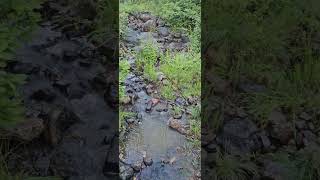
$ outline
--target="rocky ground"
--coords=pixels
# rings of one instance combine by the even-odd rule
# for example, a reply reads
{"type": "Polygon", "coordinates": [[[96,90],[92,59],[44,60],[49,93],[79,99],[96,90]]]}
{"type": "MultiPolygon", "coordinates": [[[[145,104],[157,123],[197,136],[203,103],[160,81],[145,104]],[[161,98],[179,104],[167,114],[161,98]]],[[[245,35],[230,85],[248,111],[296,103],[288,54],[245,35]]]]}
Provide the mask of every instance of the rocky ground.
{"type": "MultiPolygon", "coordinates": [[[[159,53],[163,53],[166,51],[187,51],[188,41],[188,37],[181,33],[173,33],[163,20],[148,13],[131,13],[128,18],[128,29],[126,35],[122,41],[124,51],[121,55],[123,60],[128,60],[131,66],[130,73],[125,81],[126,90],[127,96],[131,98],[122,104],[126,111],[137,113],[135,117],[126,119],[126,130],[122,132],[120,139],[121,143],[120,158],[120,172],[122,179],[200,179],[200,159],[199,155],[200,149],[193,149],[187,139],[189,126],[187,122],[188,114],[186,110],[190,102],[182,98],[177,98],[174,102],[161,98],[159,90],[155,84],[145,79],[143,75],[137,70],[135,65],[136,57],[130,52],[138,52],[144,47],[140,45],[147,41],[153,41],[159,48],[159,53]],[[182,111],[174,115],[172,109],[177,106],[181,107],[182,111]]],[[[158,73],[158,82],[162,83],[167,80],[163,74],[158,73]]]]}
{"type": "MultiPolygon", "coordinates": [[[[219,166],[217,163],[217,155],[221,153],[237,157],[248,157],[248,160],[244,162],[242,167],[249,163],[253,163],[257,172],[258,172],[253,179],[273,179],[275,180],[286,179],[295,173],[289,166],[294,166],[294,161],[308,161],[320,150],[319,131],[316,121],[320,114],[312,110],[304,109],[294,120],[290,118],[291,114],[284,109],[275,109],[268,117],[266,123],[262,125],[262,123],[254,119],[252,114],[241,103],[241,94],[245,93],[262,92],[266,90],[265,86],[246,81],[241,81],[237,87],[233,88],[231,82],[224,80],[218,76],[212,74],[205,76],[206,80],[205,87],[213,89],[213,93],[209,96],[205,97],[208,105],[203,113],[206,113],[210,117],[215,117],[207,122],[203,122],[202,126],[202,168],[203,176],[212,178],[218,174],[216,170],[219,166]],[[288,162],[281,161],[274,158],[281,154],[289,158],[288,162]],[[298,154],[304,154],[298,157],[298,154]],[[304,153],[311,152],[311,154],[304,153]]],[[[207,62],[212,62],[212,57],[209,49],[207,62]]],[[[241,158],[236,158],[239,163],[241,158]]],[[[313,159],[313,163],[318,162],[313,159]]],[[[247,177],[251,177],[249,172],[247,177]]]]}
{"type": "Polygon", "coordinates": [[[25,84],[19,88],[26,110],[26,120],[18,126],[5,132],[9,136],[14,136],[16,140],[12,141],[13,151],[8,158],[8,168],[13,172],[24,172],[31,176],[56,176],[76,180],[87,179],[109,179],[117,173],[118,157],[118,139],[116,135],[118,127],[113,121],[118,118],[116,109],[110,96],[111,76],[116,73],[109,70],[101,61],[105,58],[110,58],[100,54],[95,45],[90,42],[82,35],[84,31],[70,28],[66,32],[61,26],[61,21],[55,22],[49,18],[55,15],[63,15],[67,17],[71,11],[65,11],[67,7],[53,1],[49,1],[42,6],[43,21],[40,26],[31,37],[31,41],[22,45],[17,51],[15,61],[9,64],[7,70],[14,73],[25,74],[27,78],[25,84]]]}

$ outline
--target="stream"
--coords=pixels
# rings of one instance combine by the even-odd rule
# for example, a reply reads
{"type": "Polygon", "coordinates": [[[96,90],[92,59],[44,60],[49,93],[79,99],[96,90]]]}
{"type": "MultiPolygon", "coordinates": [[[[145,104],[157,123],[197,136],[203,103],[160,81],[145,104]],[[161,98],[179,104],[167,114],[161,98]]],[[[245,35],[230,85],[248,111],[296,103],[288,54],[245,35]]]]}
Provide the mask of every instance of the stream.
{"type": "MultiPolygon", "coordinates": [[[[175,180],[179,179],[183,180],[188,179],[197,179],[197,165],[198,161],[196,153],[192,151],[192,146],[185,135],[168,126],[168,122],[172,115],[172,106],[185,106],[184,102],[178,99],[174,102],[159,98],[155,88],[150,91],[150,85],[135,69],[135,57],[129,54],[122,54],[128,60],[131,65],[131,72],[126,79],[125,83],[127,95],[134,98],[133,104],[125,106],[126,109],[136,113],[137,117],[127,121],[127,131],[120,136],[120,159],[123,161],[120,164],[120,172],[122,179],[129,179],[133,178],[140,179],[155,179],[153,180],[171,179],[175,180]]],[[[188,44],[187,37],[180,34],[173,34],[161,19],[153,16],[148,13],[137,13],[128,16],[129,24],[127,35],[123,43],[126,48],[130,51],[138,52],[142,49],[141,44],[146,41],[150,41],[156,43],[162,53],[167,50],[176,51],[185,51],[188,44]],[[157,32],[149,32],[156,27],[157,32]]],[[[187,122],[187,116],[183,113],[179,119],[186,124],[187,122]]]]}

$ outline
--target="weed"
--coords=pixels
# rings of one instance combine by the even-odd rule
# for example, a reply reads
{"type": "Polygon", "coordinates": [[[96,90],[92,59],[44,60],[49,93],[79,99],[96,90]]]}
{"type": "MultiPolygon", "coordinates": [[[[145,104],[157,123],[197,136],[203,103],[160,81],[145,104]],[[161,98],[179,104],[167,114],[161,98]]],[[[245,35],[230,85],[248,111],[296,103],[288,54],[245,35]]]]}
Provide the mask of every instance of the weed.
{"type": "Polygon", "coordinates": [[[214,179],[219,180],[248,180],[252,178],[253,177],[258,175],[257,166],[253,163],[249,161],[245,158],[239,158],[228,154],[224,154],[218,153],[217,154],[215,161],[216,165],[215,170],[216,174],[214,178],[214,179]]]}

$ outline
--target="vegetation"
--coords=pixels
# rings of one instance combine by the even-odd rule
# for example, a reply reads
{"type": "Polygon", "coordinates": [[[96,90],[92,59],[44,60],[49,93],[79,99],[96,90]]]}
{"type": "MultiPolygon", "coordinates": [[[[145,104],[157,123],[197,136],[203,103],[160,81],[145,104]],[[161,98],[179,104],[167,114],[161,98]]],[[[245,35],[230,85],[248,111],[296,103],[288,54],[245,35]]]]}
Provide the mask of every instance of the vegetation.
{"type": "Polygon", "coordinates": [[[25,40],[30,32],[36,28],[36,24],[39,19],[39,14],[32,10],[39,7],[40,1],[38,0],[25,1],[23,0],[4,0],[0,2],[0,71],[0,127],[6,127],[10,125],[14,125],[18,121],[23,119],[23,110],[20,104],[20,101],[17,95],[16,86],[22,84],[24,79],[23,75],[17,75],[9,74],[3,71],[7,64],[7,62],[13,59],[13,53],[18,46],[21,40],[25,40]]]}
{"type": "MultiPolygon", "coordinates": [[[[282,108],[289,112],[293,115],[300,112],[302,108],[315,107],[319,107],[317,94],[319,85],[319,52],[317,46],[317,36],[320,23],[319,20],[320,14],[314,7],[319,6],[319,2],[315,0],[309,0],[307,4],[296,0],[289,1],[285,0],[276,1],[274,0],[263,1],[241,0],[235,0],[224,2],[213,0],[215,1],[206,1],[204,7],[213,8],[207,15],[217,17],[212,19],[202,28],[208,28],[204,35],[209,39],[204,42],[211,42],[210,46],[215,50],[214,68],[214,72],[224,78],[232,81],[233,87],[237,87],[242,80],[245,79],[267,86],[267,91],[259,93],[245,94],[248,109],[255,115],[256,119],[265,122],[266,118],[272,110],[282,108]]],[[[210,44],[204,44],[207,48],[210,44]]]]}

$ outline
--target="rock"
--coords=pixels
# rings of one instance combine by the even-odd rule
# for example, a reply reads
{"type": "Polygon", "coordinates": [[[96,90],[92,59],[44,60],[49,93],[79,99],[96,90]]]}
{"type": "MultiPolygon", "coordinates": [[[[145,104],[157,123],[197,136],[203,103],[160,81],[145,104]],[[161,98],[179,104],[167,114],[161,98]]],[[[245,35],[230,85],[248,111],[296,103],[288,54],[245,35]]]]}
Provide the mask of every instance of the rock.
{"type": "Polygon", "coordinates": [[[273,111],[269,116],[268,121],[271,122],[272,129],[271,132],[271,136],[275,139],[279,140],[281,144],[286,145],[293,136],[293,128],[291,124],[292,123],[287,122],[286,119],[285,115],[282,112],[278,111],[273,111]]]}
{"type": "Polygon", "coordinates": [[[312,119],[312,116],[311,116],[305,112],[304,112],[300,114],[299,117],[304,120],[309,121],[312,119]]]}
{"type": "Polygon", "coordinates": [[[219,147],[215,142],[213,143],[211,143],[205,147],[206,151],[209,153],[216,153],[218,151],[219,147]]]}
{"type": "Polygon", "coordinates": [[[43,120],[38,118],[28,118],[23,121],[19,122],[18,124],[13,127],[1,130],[0,134],[6,137],[15,137],[21,140],[27,141],[31,141],[34,139],[39,137],[43,132],[45,128],[43,120]]]}
{"type": "Polygon", "coordinates": [[[150,84],[146,86],[146,92],[148,95],[152,94],[153,90],[153,85],[150,84]]]}
{"type": "Polygon", "coordinates": [[[159,112],[166,112],[168,109],[167,104],[163,103],[159,103],[155,108],[156,111],[159,112]]]}
{"type": "Polygon", "coordinates": [[[86,92],[85,91],[80,85],[76,84],[71,84],[67,89],[67,93],[69,98],[72,99],[80,99],[84,96],[86,92]]]}
{"type": "Polygon", "coordinates": [[[144,32],[150,32],[150,31],[155,29],[156,27],[155,21],[150,19],[151,20],[149,20],[144,23],[142,28],[144,32]]]}
{"type": "Polygon", "coordinates": [[[135,119],[133,118],[128,118],[130,119],[126,119],[126,122],[129,124],[133,124],[135,121],[135,119]]]}
{"type": "Polygon", "coordinates": [[[275,162],[268,160],[263,163],[264,165],[263,178],[266,178],[274,180],[282,180],[286,179],[287,176],[286,175],[291,173],[293,172],[289,172],[290,169],[285,166],[285,164],[277,162],[275,162]]]}
{"type": "Polygon", "coordinates": [[[166,78],[164,74],[165,73],[159,72],[157,72],[157,79],[158,81],[162,81],[162,80],[166,79],[166,78]]]}
{"type": "Polygon", "coordinates": [[[136,172],[139,172],[142,168],[142,163],[140,162],[135,162],[135,163],[131,165],[132,169],[136,172]]]}
{"type": "Polygon", "coordinates": [[[218,134],[216,140],[218,144],[225,148],[226,151],[231,153],[236,154],[250,153],[257,150],[261,147],[259,139],[259,137],[257,134],[258,129],[256,125],[251,121],[248,119],[233,119],[228,121],[224,124],[224,125],[221,132],[218,134]]]}
{"type": "Polygon", "coordinates": [[[134,175],[134,170],[129,166],[120,166],[120,178],[123,180],[127,180],[132,179],[132,178],[134,175]]]}
{"type": "Polygon", "coordinates": [[[306,146],[308,146],[316,144],[318,140],[317,141],[317,136],[315,134],[308,130],[304,130],[306,131],[302,131],[303,139],[303,144],[306,146]]]}
{"type": "Polygon", "coordinates": [[[254,84],[250,84],[240,83],[238,87],[240,91],[247,93],[263,92],[266,90],[266,87],[262,85],[254,84]]]}
{"type": "Polygon", "coordinates": [[[310,123],[309,121],[308,126],[310,130],[314,130],[315,128],[314,124],[311,122],[310,123]]]}
{"type": "Polygon", "coordinates": [[[159,27],[158,30],[159,35],[163,37],[165,37],[169,35],[169,31],[168,28],[164,27],[159,27]]]}
{"type": "Polygon", "coordinates": [[[66,53],[67,57],[69,55],[74,56],[72,55],[77,55],[77,52],[79,47],[75,42],[71,41],[62,41],[48,48],[47,47],[47,52],[52,55],[58,58],[63,58],[66,53]]]}
{"type": "Polygon", "coordinates": [[[139,20],[140,18],[143,22],[147,22],[147,21],[152,19],[152,18],[151,14],[144,13],[140,15],[139,20]]]}
{"type": "Polygon", "coordinates": [[[157,105],[160,101],[160,100],[156,98],[152,98],[151,101],[152,101],[152,105],[153,107],[157,105]]]}
{"type": "Polygon", "coordinates": [[[171,117],[168,121],[168,126],[173,129],[177,130],[178,132],[182,134],[186,134],[186,131],[182,122],[182,121],[172,118],[171,117]]]}
{"type": "Polygon", "coordinates": [[[129,96],[125,96],[125,97],[121,99],[121,103],[125,105],[132,103],[131,102],[131,98],[129,96]]]}
{"type": "Polygon", "coordinates": [[[259,136],[262,143],[263,149],[266,151],[270,150],[271,146],[271,143],[265,132],[261,132],[259,136]]]}
{"type": "Polygon", "coordinates": [[[298,120],[294,122],[296,123],[295,124],[296,128],[300,130],[308,128],[307,127],[306,122],[302,120],[298,120]]]}
{"type": "Polygon", "coordinates": [[[56,95],[53,89],[49,88],[43,88],[45,89],[40,89],[34,92],[31,97],[32,98],[36,100],[41,101],[51,102],[56,96],[56,95]]]}
{"type": "Polygon", "coordinates": [[[151,157],[149,156],[147,156],[143,158],[143,162],[144,162],[146,166],[151,166],[153,163],[153,161],[151,157]]]}
{"type": "Polygon", "coordinates": [[[210,76],[210,80],[214,85],[214,92],[217,94],[225,94],[228,90],[230,86],[230,85],[229,81],[223,79],[217,76],[210,76]]]}
{"type": "Polygon", "coordinates": [[[152,109],[152,104],[153,104],[151,100],[149,101],[148,102],[146,108],[146,112],[150,112],[152,109]]]}
{"type": "Polygon", "coordinates": [[[185,99],[184,99],[180,97],[179,97],[175,99],[175,103],[180,106],[185,106],[186,104],[186,103],[185,99]]]}
{"type": "Polygon", "coordinates": [[[180,110],[178,113],[174,114],[173,118],[174,116],[174,119],[181,119],[182,117],[182,112],[180,110]]]}

